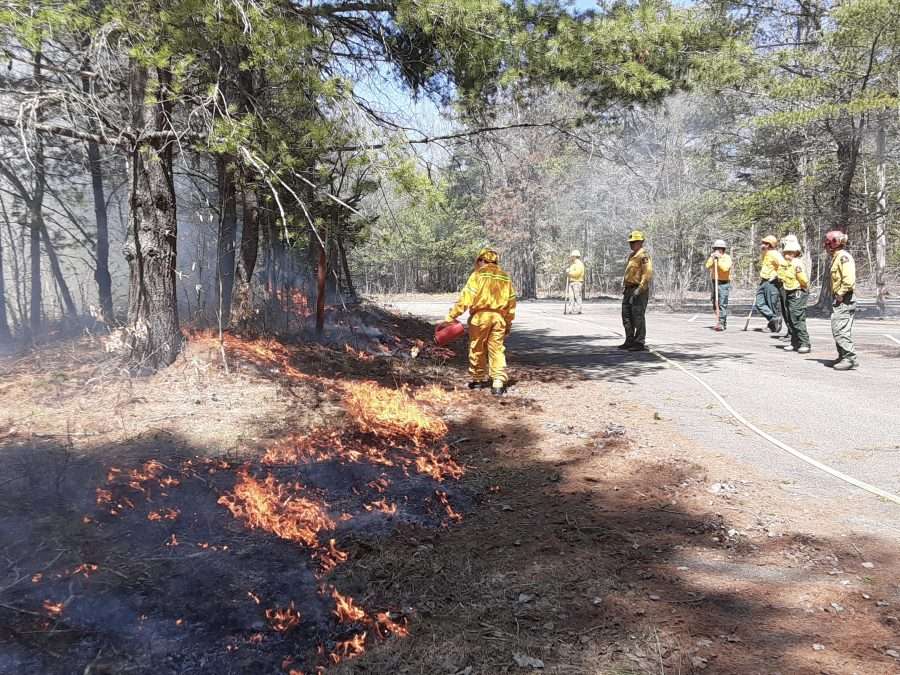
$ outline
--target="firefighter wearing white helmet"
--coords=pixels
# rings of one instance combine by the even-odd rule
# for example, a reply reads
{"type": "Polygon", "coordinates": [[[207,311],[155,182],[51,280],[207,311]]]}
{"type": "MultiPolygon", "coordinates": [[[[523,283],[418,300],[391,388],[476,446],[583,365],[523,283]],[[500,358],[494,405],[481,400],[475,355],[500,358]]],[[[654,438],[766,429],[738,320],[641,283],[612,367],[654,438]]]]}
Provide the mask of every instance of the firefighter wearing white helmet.
{"type": "Polygon", "coordinates": [[[576,314],[582,314],[583,285],[585,273],[585,267],[581,259],[581,252],[577,249],[573,249],[570,254],[570,263],[566,271],[568,281],[566,302],[567,306],[571,306],[571,313],[576,314]]]}
{"type": "Polygon", "coordinates": [[[801,255],[803,250],[796,237],[791,236],[784,238],[783,255],[786,261],[781,266],[778,273],[785,296],[785,316],[788,327],[790,339],[790,344],[783,346],[787,350],[805,354],[810,352],[810,340],[806,324],[806,316],[808,296],[809,279],[801,255]]]}
{"type": "Polygon", "coordinates": [[[714,330],[723,331],[727,329],[727,311],[731,287],[730,276],[733,265],[732,257],[726,253],[727,246],[725,240],[719,239],[713,243],[712,252],[706,261],[705,268],[710,271],[713,285],[711,298],[715,310],[718,301],[718,320],[714,330]]]}
{"type": "Polygon", "coordinates": [[[845,250],[848,239],[847,235],[838,229],[826,233],[824,247],[833,257],[830,271],[833,306],[831,325],[839,357],[833,365],[834,370],[850,370],[858,368],[858,361],[852,337],[852,329],[856,306],[854,298],[855,282],[855,263],[850,253],[845,250]]]}
{"type": "Polygon", "coordinates": [[[627,262],[623,282],[622,320],[625,333],[625,342],[618,347],[631,351],[645,351],[646,326],[645,315],[649,298],[649,290],[653,272],[650,256],[644,248],[645,237],[643,231],[633,230],[630,234],[628,240],[631,252],[627,262]]]}

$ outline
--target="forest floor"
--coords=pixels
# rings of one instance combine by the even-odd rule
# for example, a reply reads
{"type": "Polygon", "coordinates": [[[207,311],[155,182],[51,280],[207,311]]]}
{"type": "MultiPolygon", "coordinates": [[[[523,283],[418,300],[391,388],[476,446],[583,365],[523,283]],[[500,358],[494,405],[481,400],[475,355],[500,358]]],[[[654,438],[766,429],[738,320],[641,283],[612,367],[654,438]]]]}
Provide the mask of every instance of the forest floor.
{"type": "Polygon", "coordinates": [[[855,536],[837,523],[803,512],[781,486],[702,447],[649,405],[622,399],[602,380],[579,377],[568,367],[531,365],[514,373],[519,380],[505,399],[466,390],[463,355],[428,346],[429,325],[370,307],[336,319],[329,344],[228,337],[223,348],[209,335],[193,335],[180,362],[153,377],[135,379],[122,372],[96,339],[82,338],[0,361],[0,556],[0,672],[87,673],[290,672],[487,674],[513,672],[584,673],[900,673],[900,594],[895,540],[855,536]]]}

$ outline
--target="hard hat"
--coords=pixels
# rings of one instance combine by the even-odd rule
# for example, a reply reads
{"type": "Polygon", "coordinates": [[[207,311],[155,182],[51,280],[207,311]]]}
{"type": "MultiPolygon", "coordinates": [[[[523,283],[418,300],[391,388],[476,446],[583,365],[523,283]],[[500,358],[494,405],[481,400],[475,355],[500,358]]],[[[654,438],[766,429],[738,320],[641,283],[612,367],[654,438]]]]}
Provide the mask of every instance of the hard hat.
{"type": "Polygon", "coordinates": [[[781,242],[783,246],[789,243],[799,243],[797,236],[793,234],[788,234],[782,238],[781,242]]]}
{"type": "Polygon", "coordinates": [[[717,239],[713,244],[712,248],[715,249],[726,249],[727,245],[725,241],[721,239],[717,239]]]}
{"type": "Polygon", "coordinates": [[[638,241],[642,242],[645,241],[645,236],[643,232],[639,230],[633,230],[630,234],[628,240],[629,243],[638,241]]]}
{"type": "Polygon", "coordinates": [[[848,237],[845,233],[839,230],[833,230],[826,233],[825,238],[825,247],[831,250],[833,250],[847,243],[848,237]]]}
{"type": "Polygon", "coordinates": [[[480,250],[475,262],[479,261],[479,260],[489,264],[497,264],[499,261],[499,254],[494,250],[487,247],[480,250]]]}
{"type": "Polygon", "coordinates": [[[798,254],[802,253],[802,248],[798,240],[794,237],[795,238],[786,238],[783,248],[784,253],[793,252],[798,254]]]}
{"type": "Polygon", "coordinates": [[[768,235],[760,241],[769,245],[773,248],[778,247],[778,239],[773,235],[768,235]]]}
{"type": "Polygon", "coordinates": [[[581,252],[577,249],[571,250],[570,257],[576,258],[580,258],[581,256],[581,252]]]}

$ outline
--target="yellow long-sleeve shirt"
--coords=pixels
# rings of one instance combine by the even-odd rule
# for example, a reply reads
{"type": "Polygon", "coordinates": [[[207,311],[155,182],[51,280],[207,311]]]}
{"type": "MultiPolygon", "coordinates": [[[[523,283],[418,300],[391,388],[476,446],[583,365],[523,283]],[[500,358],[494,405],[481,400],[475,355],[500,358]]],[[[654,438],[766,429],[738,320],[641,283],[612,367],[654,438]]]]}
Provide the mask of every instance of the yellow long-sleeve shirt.
{"type": "Polygon", "coordinates": [[[801,289],[808,290],[809,280],[805,270],[805,266],[801,258],[794,258],[786,261],[779,269],[778,275],[786,292],[801,289]]]}
{"type": "Polygon", "coordinates": [[[515,319],[516,297],[510,278],[497,264],[486,264],[471,274],[456,303],[447,314],[446,321],[453,321],[467,310],[473,315],[480,311],[495,311],[501,314],[509,325],[515,319]]]}
{"type": "Polygon", "coordinates": [[[784,263],[784,259],[779,251],[773,249],[769,249],[762,255],[760,263],[760,279],[764,281],[771,280],[778,276],[778,270],[784,263]]]}
{"type": "Polygon", "coordinates": [[[854,290],[855,286],[855,263],[850,253],[842,249],[834,252],[830,271],[831,275],[831,283],[833,295],[838,296],[842,296],[854,290]]]}
{"type": "MultiPolygon", "coordinates": [[[[733,264],[732,258],[726,253],[720,255],[718,259],[717,274],[717,281],[730,281],[730,275],[733,264]]],[[[706,270],[710,270],[713,268],[715,260],[713,256],[710,256],[705,263],[706,270]]]]}
{"type": "Polygon", "coordinates": [[[576,259],[566,270],[567,275],[570,282],[583,282],[585,274],[585,266],[581,260],[576,259]]]}
{"type": "Polygon", "coordinates": [[[645,249],[641,248],[629,256],[626,266],[623,282],[625,286],[638,286],[640,294],[646,292],[652,279],[653,270],[651,258],[645,249]]]}

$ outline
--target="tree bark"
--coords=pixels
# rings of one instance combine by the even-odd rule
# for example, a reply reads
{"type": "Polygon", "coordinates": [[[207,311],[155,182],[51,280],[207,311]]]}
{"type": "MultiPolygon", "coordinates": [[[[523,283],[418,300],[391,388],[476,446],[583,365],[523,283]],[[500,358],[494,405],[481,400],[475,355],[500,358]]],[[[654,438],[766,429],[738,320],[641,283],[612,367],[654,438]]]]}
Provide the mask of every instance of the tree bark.
{"type": "Polygon", "coordinates": [[[886,309],[886,287],[885,278],[887,243],[886,239],[887,225],[887,177],[886,154],[886,136],[884,120],[880,120],[876,133],[876,166],[878,189],[877,187],[876,204],[875,265],[876,301],[880,314],[884,316],[886,309]]]}
{"type": "MultiPolygon", "coordinates": [[[[29,204],[30,278],[31,282],[30,295],[30,337],[33,341],[37,339],[41,331],[42,311],[42,283],[40,251],[41,230],[43,229],[43,218],[42,214],[45,177],[43,142],[38,135],[35,139],[33,162],[34,170],[33,187],[29,204]]],[[[39,87],[41,81],[42,53],[39,49],[33,53],[33,76],[35,85],[39,87]]]]}
{"type": "Polygon", "coordinates": [[[218,155],[216,159],[219,195],[219,223],[217,245],[217,277],[219,293],[219,319],[224,326],[230,322],[232,300],[235,280],[235,264],[236,260],[235,245],[237,222],[236,195],[234,157],[218,155]]]}
{"type": "MultiPolygon", "coordinates": [[[[109,266],[109,246],[108,223],[103,177],[99,145],[96,141],[90,140],[86,142],[89,171],[91,176],[96,226],[96,240],[95,247],[96,263],[94,278],[97,285],[101,317],[104,322],[111,326],[114,320],[114,313],[109,266]]],[[[82,76],[82,89],[86,94],[90,94],[91,88],[90,78],[82,76]]]]}
{"type": "Polygon", "coordinates": [[[0,342],[5,341],[10,341],[12,337],[7,318],[7,309],[6,311],[7,300],[5,284],[3,253],[3,240],[2,233],[0,233],[0,342]]]}
{"type": "MultiPolygon", "coordinates": [[[[127,340],[132,363],[142,369],[154,370],[171,364],[179,353],[182,340],[177,309],[175,275],[177,226],[176,203],[172,173],[172,149],[163,141],[138,139],[130,154],[129,237],[124,250],[130,274],[127,340]]],[[[167,90],[170,76],[164,69],[151,70],[132,60],[129,86],[133,129],[140,130],[150,125],[161,131],[170,113],[165,103],[148,103],[147,99],[148,89],[153,88],[153,98],[158,102],[165,102],[171,98],[167,90]]]]}
{"type": "Polygon", "coordinates": [[[324,328],[325,301],[326,291],[327,261],[326,250],[317,242],[318,250],[317,281],[316,322],[316,335],[322,335],[324,328]]]}
{"type": "Polygon", "coordinates": [[[342,238],[338,232],[336,238],[336,244],[337,246],[341,264],[344,272],[345,281],[348,294],[352,301],[357,301],[357,296],[349,266],[346,252],[342,238]]]}
{"type": "Polygon", "coordinates": [[[41,238],[50,263],[53,276],[62,299],[62,304],[65,316],[73,319],[77,317],[78,311],[63,273],[56,253],[45,224],[41,222],[41,238]]]}
{"type": "Polygon", "coordinates": [[[245,186],[242,191],[243,201],[243,219],[241,232],[240,251],[237,267],[235,286],[233,297],[231,321],[237,323],[245,319],[249,314],[252,304],[252,280],[258,257],[260,232],[259,211],[256,192],[252,187],[245,186]]]}

